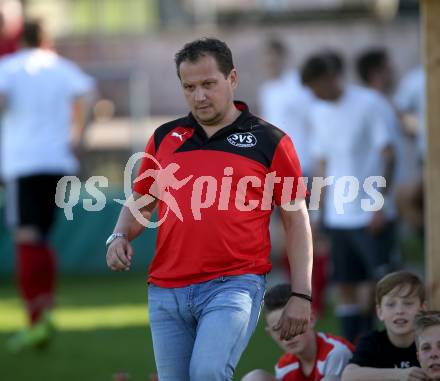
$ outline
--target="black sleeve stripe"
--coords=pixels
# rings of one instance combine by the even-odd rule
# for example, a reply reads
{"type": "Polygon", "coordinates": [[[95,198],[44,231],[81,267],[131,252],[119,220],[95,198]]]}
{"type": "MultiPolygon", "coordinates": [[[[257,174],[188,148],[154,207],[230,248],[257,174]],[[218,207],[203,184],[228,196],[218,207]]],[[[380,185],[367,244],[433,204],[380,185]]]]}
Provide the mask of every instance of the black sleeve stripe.
{"type": "Polygon", "coordinates": [[[286,134],[280,129],[267,122],[260,118],[255,118],[254,123],[258,125],[259,129],[264,141],[264,144],[261,149],[263,154],[264,160],[263,164],[268,168],[270,168],[277,148],[281,140],[286,134]]]}
{"type": "Polygon", "coordinates": [[[265,126],[268,130],[268,134],[272,136],[272,138],[273,144],[278,145],[279,141],[287,134],[279,128],[262,119],[258,117],[257,116],[256,120],[260,125],[265,126]]]}

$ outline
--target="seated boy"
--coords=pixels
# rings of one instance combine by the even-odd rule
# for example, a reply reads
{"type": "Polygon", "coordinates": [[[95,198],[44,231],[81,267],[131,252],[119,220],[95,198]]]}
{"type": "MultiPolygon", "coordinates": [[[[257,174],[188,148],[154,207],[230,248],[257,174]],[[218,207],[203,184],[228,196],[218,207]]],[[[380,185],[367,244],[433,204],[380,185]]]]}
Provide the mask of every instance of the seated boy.
{"type": "Polygon", "coordinates": [[[277,380],[288,381],[338,381],[342,372],[352,355],[353,346],[344,339],[323,333],[317,333],[313,330],[314,318],[306,332],[289,340],[280,340],[280,332],[276,329],[283,310],[291,295],[290,285],[282,284],[271,288],[267,293],[264,299],[264,310],[267,325],[266,329],[274,340],[285,352],[278,362],[275,367],[275,377],[262,370],[255,370],[247,374],[241,381],[273,381],[277,380]]]}
{"type": "Polygon", "coordinates": [[[426,379],[417,359],[415,343],[415,334],[413,325],[415,316],[425,307],[425,293],[423,284],[417,276],[409,272],[401,271],[389,274],[380,280],[376,286],[376,310],[378,318],[384,323],[385,331],[373,331],[363,336],[360,340],[353,357],[343,373],[342,381],[350,381],[424,380],[426,379]]]}
{"type": "Polygon", "coordinates": [[[416,337],[417,355],[422,369],[425,373],[428,379],[434,381],[440,381],[440,311],[431,311],[427,312],[422,312],[416,316],[414,325],[416,337]]]}

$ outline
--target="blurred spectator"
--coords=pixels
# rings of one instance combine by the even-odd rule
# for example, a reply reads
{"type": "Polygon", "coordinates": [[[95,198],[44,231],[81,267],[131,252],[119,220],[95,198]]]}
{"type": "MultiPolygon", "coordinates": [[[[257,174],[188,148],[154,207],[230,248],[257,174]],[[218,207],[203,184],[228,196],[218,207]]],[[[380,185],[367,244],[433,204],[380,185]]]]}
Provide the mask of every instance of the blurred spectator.
{"type": "Polygon", "coordinates": [[[7,219],[12,231],[17,254],[17,279],[19,288],[26,307],[31,326],[11,338],[8,342],[8,347],[11,351],[16,352],[26,347],[42,344],[50,338],[52,331],[52,322],[49,312],[54,304],[56,273],[55,254],[48,241],[48,235],[54,219],[55,205],[54,199],[57,182],[63,175],[74,173],[78,167],[78,162],[75,156],[83,135],[85,116],[85,105],[82,97],[92,89],[93,81],[74,64],[51,51],[40,49],[47,38],[40,23],[36,21],[25,22],[23,33],[23,49],[7,57],[0,62],[0,94],[3,108],[2,131],[2,172],[6,182],[7,219]]]}
{"type": "MultiPolygon", "coordinates": [[[[295,81],[295,75],[294,71],[290,70],[287,63],[289,54],[287,48],[283,42],[276,38],[274,38],[267,41],[264,50],[264,58],[268,79],[261,87],[259,96],[260,104],[260,114],[268,119],[273,118],[278,118],[274,121],[278,122],[282,121],[283,114],[278,111],[279,101],[284,101],[284,97],[289,87],[293,85],[295,81]]],[[[272,123],[269,119],[268,121],[272,123]]]]}
{"type": "Polygon", "coordinates": [[[415,173],[411,180],[399,187],[397,194],[397,204],[400,214],[409,227],[415,231],[422,233],[424,225],[424,209],[423,170],[422,166],[426,152],[426,138],[425,115],[426,104],[425,93],[425,75],[422,67],[419,67],[409,72],[402,80],[398,87],[394,100],[399,113],[402,124],[408,137],[415,142],[417,154],[416,155],[418,163],[415,173]]]}
{"type": "Polygon", "coordinates": [[[266,324],[266,329],[272,338],[285,352],[279,360],[275,367],[275,377],[262,370],[255,370],[247,374],[241,381],[311,380],[318,381],[334,381],[339,380],[343,370],[352,356],[354,347],[344,339],[330,334],[314,331],[314,318],[305,333],[288,340],[281,340],[278,324],[282,312],[290,297],[291,290],[289,284],[281,284],[270,289],[264,299],[264,308],[266,324]]]}
{"type": "MultiPolygon", "coordinates": [[[[23,24],[21,4],[17,1],[9,2],[9,7],[1,0],[0,1],[0,58],[8,54],[14,53],[19,47],[23,24]]],[[[0,186],[2,183],[1,171],[0,172],[0,186]]],[[[1,117],[1,108],[0,110],[0,119],[1,117]]],[[[1,160],[0,162],[0,169],[1,167],[1,160]]],[[[1,140],[1,133],[0,138],[1,140]]]]}
{"type": "Polygon", "coordinates": [[[376,109],[382,116],[391,135],[396,157],[395,164],[395,170],[393,176],[393,185],[388,186],[391,196],[389,202],[384,206],[390,209],[389,214],[396,214],[396,198],[400,188],[404,187],[413,180],[418,167],[416,149],[413,139],[409,137],[404,133],[396,110],[392,103],[391,96],[394,89],[394,69],[387,52],[384,48],[375,48],[367,50],[360,54],[357,60],[357,71],[363,85],[377,92],[377,102],[376,109]]]}
{"type": "Polygon", "coordinates": [[[289,135],[294,143],[301,165],[304,176],[308,176],[312,167],[310,159],[309,146],[310,132],[307,122],[307,114],[313,99],[312,95],[309,90],[302,85],[298,71],[289,68],[288,61],[289,54],[287,48],[282,41],[275,39],[270,39],[265,46],[265,52],[266,66],[269,78],[261,87],[259,93],[259,108],[262,118],[281,129],[289,135]]]}
{"type": "Polygon", "coordinates": [[[422,369],[431,381],[440,381],[440,311],[426,311],[418,314],[415,319],[415,324],[417,355],[419,361],[422,369]]]}
{"type": "Polygon", "coordinates": [[[423,160],[426,150],[426,142],[425,111],[426,107],[425,90],[425,74],[423,69],[421,66],[412,70],[407,74],[404,77],[399,84],[394,99],[397,108],[401,115],[404,127],[409,134],[415,135],[418,143],[418,147],[421,161],[423,160]]]}
{"type": "MultiPolygon", "coordinates": [[[[394,152],[392,145],[392,138],[381,115],[376,112],[377,94],[369,89],[343,84],[344,63],[337,53],[327,51],[311,56],[302,68],[302,79],[320,101],[315,102],[311,115],[311,121],[314,134],[312,152],[318,164],[317,176],[334,176],[335,184],[325,188],[321,210],[321,218],[330,235],[333,276],[337,288],[338,298],[336,313],[340,320],[343,335],[352,342],[362,333],[370,329],[373,321],[373,282],[389,271],[392,248],[394,247],[394,229],[388,210],[382,208],[374,212],[368,211],[362,206],[361,199],[371,200],[364,187],[365,180],[370,176],[384,176],[387,184],[391,184],[393,170],[394,152]],[[348,202],[347,193],[357,195],[348,202]]],[[[379,188],[386,200],[389,187],[379,188]]]]}
{"type": "Polygon", "coordinates": [[[396,168],[394,182],[398,185],[404,184],[414,178],[415,174],[419,172],[417,161],[417,153],[413,138],[404,133],[396,110],[392,103],[391,96],[394,90],[394,69],[387,52],[384,48],[376,48],[364,51],[357,59],[357,69],[359,77],[364,85],[376,91],[383,96],[378,103],[378,109],[383,115],[391,132],[393,139],[396,152],[396,168]]]}
{"type": "MultiPolygon", "coordinates": [[[[418,142],[413,132],[408,134],[408,128],[404,129],[405,117],[399,118],[396,108],[392,105],[390,96],[394,88],[394,72],[389,58],[385,49],[378,48],[365,51],[359,57],[357,63],[358,73],[361,79],[366,86],[376,90],[384,95],[384,101],[378,102],[377,109],[388,122],[393,139],[394,146],[396,153],[396,165],[394,177],[394,185],[392,192],[394,205],[398,207],[400,219],[398,225],[400,233],[399,241],[402,241],[402,248],[407,247],[408,233],[408,226],[416,231],[420,231],[423,224],[423,190],[421,178],[422,173],[421,169],[418,142]]],[[[421,106],[415,100],[405,99],[404,94],[400,94],[400,100],[402,104],[407,103],[407,108],[410,109],[409,105],[413,102],[415,110],[421,106]]],[[[408,119],[417,120],[421,117],[413,118],[408,119]]],[[[414,97],[420,101],[421,97],[414,97]]]]}
{"type": "Polygon", "coordinates": [[[385,330],[380,331],[374,330],[363,336],[357,346],[353,357],[343,373],[342,381],[385,380],[427,380],[425,373],[420,369],[416,354],[414,320],[417,314],[425,308],[425,291],[423,283],[416,275],[405,271],[399,271],[387,275],[379,281],[376,287],[376,308],[378,317],[384,324],[385,330]]]}
{"type": "Polygon", "coordinates": [[[357,57],[357,68],[358,74],[362,82],[368,87],[374,89],[385,96],[391,96],[392,92],[394,89],[394,69],[387,52],[384,48],[372,48],[364,51],[357,57]]]}

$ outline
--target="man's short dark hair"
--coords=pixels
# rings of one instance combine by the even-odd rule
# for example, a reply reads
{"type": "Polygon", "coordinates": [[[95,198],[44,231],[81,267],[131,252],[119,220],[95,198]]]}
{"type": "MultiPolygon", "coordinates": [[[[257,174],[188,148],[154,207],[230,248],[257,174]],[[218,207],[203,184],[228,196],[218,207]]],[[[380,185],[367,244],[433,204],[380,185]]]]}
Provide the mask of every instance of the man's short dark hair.
{"type": "Polygon", "coordinates": [[[301,72],[301,79],[304,84],[308,84],[318,79],[329,76],[338,76],[343,74],[344,70],[344,62],[342,56],[338,53],[332,50],[328,50],[317,54],[310,56],[305,62],[302,67],[301,72]]]}
{"type": "Polygon", "coordinates": [[[29,47],[40,47],[43,41],[43,35],[44,33],[42,23],[40,20],[29,20],[24,23],[22,38],[25,45],[29,47]]]}
{"type": "Polygon", "coordinates": [[[264,298],[264,309],[266,313],[276,310],[284,308],[288,302],[291,296],[291,286],[288,284],[279,284],[269,289],[266,294],[264,298]]]}
{"type": "Polygon", "coordinates": [[[388,59],[387,51],[383,48],[373,48],[375,49],[370,49],[360,54],[357,59],[356,62],[357,71],[360,78],[364,83],[368,84],[370,80],[372,74],[376,71],[380,70],[384,66],[388,59]]]}
{"type": "Polygon", "coordinates": [[[194,63],[200,59],[200,58],[208,55],[213,57],[216,61],[219,69],[224,75],[226,78],[234,67],[232,55],[231,51],[225,42],[219,40],[214,38],[202,38],[185,44],[183,48],[175,54],[175,62],[178,76],[180,77],[179,67],[182,62],[187,61],[194,63]]]}

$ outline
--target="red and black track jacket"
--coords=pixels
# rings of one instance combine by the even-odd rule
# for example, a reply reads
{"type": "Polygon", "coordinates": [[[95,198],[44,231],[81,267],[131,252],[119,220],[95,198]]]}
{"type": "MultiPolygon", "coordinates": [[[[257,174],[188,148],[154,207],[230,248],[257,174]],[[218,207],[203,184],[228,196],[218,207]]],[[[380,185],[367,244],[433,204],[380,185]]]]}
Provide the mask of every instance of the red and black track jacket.
{"type": "MultiPolygon", "coordinates": [[[[181,287],[210,280],[223,275],[238,275],[247,273],[264,274],[271,270],[270,255],[269,221],[273,206],[288,203],[296,198],[301,169],[292,141],[284,132],[250,113],[246,104],[235,101],[235,105],[242,113],[232,124],[221,129],[209,138],[192,115],[169,122],[157,128],[148,143],[145,151],[149,156],[144,157],[138,175],[160,169],[173,168],[171,180],[169,176],[147,177],[134,183],[133,190],[141,194],[152,194],[157,197],[157,189],[162,189],[158,209],[159,220],[166,215],[158,229],[155,255],[150,268],[148,281],[162,287],[181,287]],[[159,178],[165,179],[159,187],[159,178]],[[274,181],[272,175],[280,178],[274,181]]],[[[305,193],[301,190],[301,198],[305,193]]]]}

